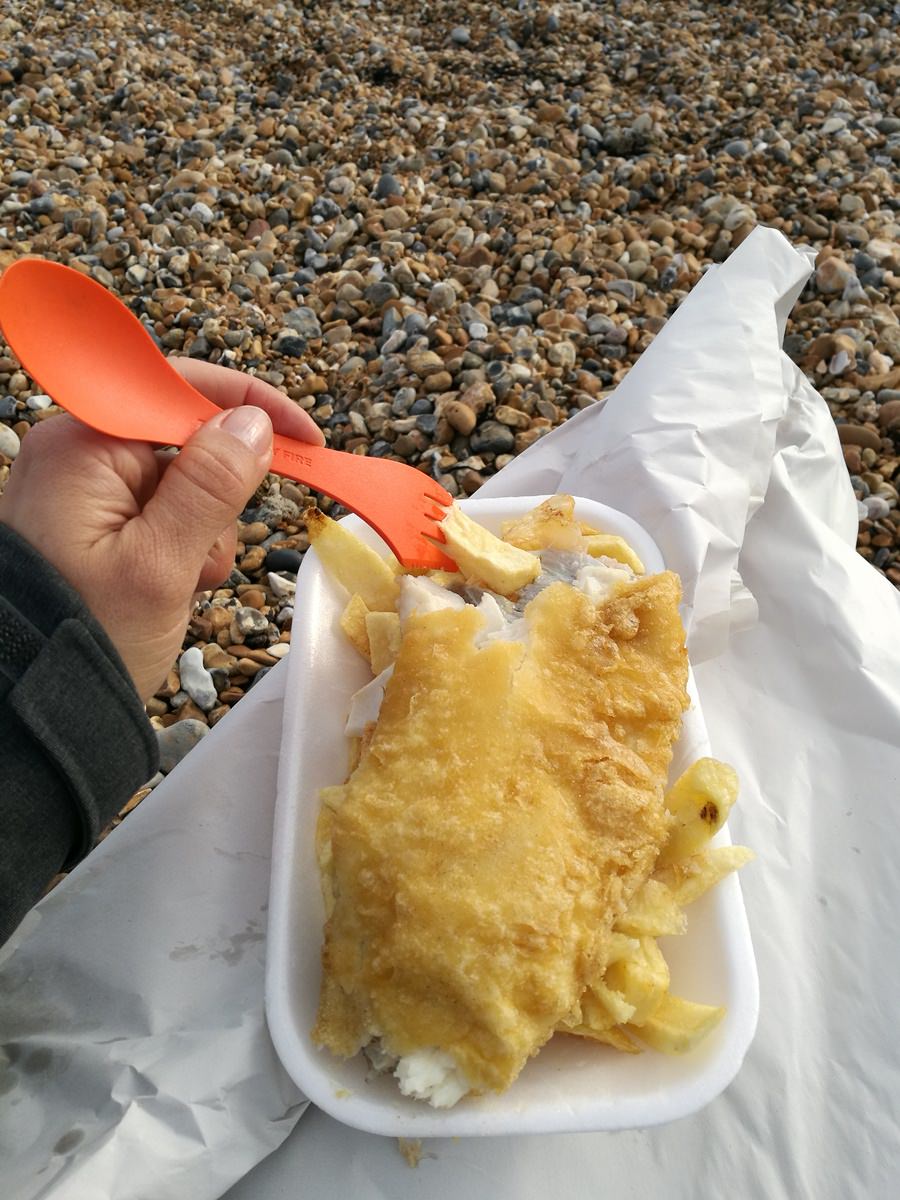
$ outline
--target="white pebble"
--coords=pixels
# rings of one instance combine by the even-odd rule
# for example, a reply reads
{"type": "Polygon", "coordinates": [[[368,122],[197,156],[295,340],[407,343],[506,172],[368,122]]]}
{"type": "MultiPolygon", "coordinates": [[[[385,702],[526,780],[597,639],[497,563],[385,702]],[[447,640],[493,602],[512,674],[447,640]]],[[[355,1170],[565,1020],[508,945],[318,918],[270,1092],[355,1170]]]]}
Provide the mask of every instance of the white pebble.
{"type": "Polygon", "coordinates": [[[268,585],[270,589],[275,596],[280,598],[294,595],[296,588],[295,582],[270,571],[267,575],[268,585]]]}
{"type": "Polygon", "coordinates": [[[196,646],[192,646],[182,654],[179,664],[179,673],[182,687],[198,707],[206,713],[217,705],[217,692],[211,676],[203,663],[202,651],[196,646]]]}
{"type": "Polygon", "coordinates": [[[887,516],[890,511],[890,505],[886,499],[879,495],[872,495],[863,500],[863,504],[866,510],[867,515],[870,520],[877,520],[887,516]]]}
{"type": "Polygon", "coordinates": [[[15,459],[19,452],[21,444],[18,435],[12,429],[5,425],[0,424],[0,454],[11,460],[15,459]]]}
{"type": "Polygon", "coordinates": [[[194,203],[189,211],[189,216],[198,220],[204,225],[212,222],[214,218],[213,211],[204,203],[199,201],[194,203]]]}

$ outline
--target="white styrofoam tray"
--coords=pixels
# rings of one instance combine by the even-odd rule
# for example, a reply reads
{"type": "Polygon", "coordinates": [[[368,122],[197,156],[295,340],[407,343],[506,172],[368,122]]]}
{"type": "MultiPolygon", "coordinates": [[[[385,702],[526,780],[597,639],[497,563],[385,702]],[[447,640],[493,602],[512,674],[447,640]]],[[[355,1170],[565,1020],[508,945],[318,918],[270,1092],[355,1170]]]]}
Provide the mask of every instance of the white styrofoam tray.
{"type": "MultiPolygon", "coordinates": [[[[313,551],[306,555],[298,579],[291,653],[288,657],[284,722],[275,816],[266,973],[266,1011],[274,1045],[288,1073],[313,1103],[347,1125],[386,1136],[423,1137],[615,1130],[660,1124],[694,1113],[718,1095],[735,1076],[754,1035],[758,1012],[757,971],[738,879],[733,874],[688,909],[688,933],[659,942],[672,971],[671,992],[705,1003],[728,1006],[722,1025],[693,1053],[676,1059],[648,1050],[639,1055],[626,1055],[584,1039],[556,1036],[527,1066],[507,1093],[464,1100],[446,1111],[403,1097],[391,1075],[370,1080],[363,1055],[345,1062],[316,1047],[310,1037],[318,1001],[324,915],[314,843],[319,788],[346,780],[349,753],[343,730],[350,695],[372,676],[339,627],[339,617],[348,597],[327,577],[313,551]]],[[[576,499],[577,518],[629,540],[650,573],[665,568],[660,553],[649,535],[628,517],[591,500],[576,499]]],[[[692,700],[673,759],[671,779],[711,749],[691,679],[692,700]]],[[[497,533],[502,521],[528,511],[546,497],[462,501],[466,513],[497,533]]],[[[361,519],[350,515],[347,525],[368,543],[387,553],[387,547],[361,519]]],[[[718,845],[731,842],[726,827],[716,837],[718,845]]]]}

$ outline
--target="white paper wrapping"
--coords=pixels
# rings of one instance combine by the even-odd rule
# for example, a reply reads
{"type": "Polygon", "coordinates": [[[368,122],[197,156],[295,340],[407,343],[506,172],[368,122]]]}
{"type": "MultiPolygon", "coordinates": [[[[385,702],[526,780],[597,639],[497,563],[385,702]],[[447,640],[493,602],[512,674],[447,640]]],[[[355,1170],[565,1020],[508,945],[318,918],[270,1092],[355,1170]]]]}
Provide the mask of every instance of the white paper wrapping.
{"type": "MultiPolygon", "coordinates": [[[[428,1142],[420,1168],[409,1170],[392,1142],[351,1131],[314,1112],[304,1118],[284,1146],[230,1191],[230,1200],[325,1197],[539,1200],[564,1188],[573,1197],[642,1195],[687,1198],[711,1195],[887,1199],[900,1172],[895,1100],[900,1091],[900,1044],[894,1033],[900,964],[893,927],[899,900],[900,602],[894,589],[855,554],[856,512],[830,414],[779,348],[784,321],[811,264],[773,231],[760,229],[698,286],[605,406],[590,408],[521,456],[485,487],[485,494],[573,491],[623,509],[647,527],[685,584],[696,678],[715,753],[735,764],[744,784],[731,832],[759,853],[741,879],[761,972],[761,1018],[756,1040],[736,1082],[704,1112],[669,1127],[627,1134],[428,1142]]],[[[5,1194],[16,1200],[37,1197],[200,1200],[220,1194],[283,1139],[301,1112],[299,1098],[274,1059],[262,1018],[265,901],[283,672],[275,669],[103,846],[35,911],[0,969],[0,1037],[16,1058],[0,1078],[0,1146],[5,1194]]]]}

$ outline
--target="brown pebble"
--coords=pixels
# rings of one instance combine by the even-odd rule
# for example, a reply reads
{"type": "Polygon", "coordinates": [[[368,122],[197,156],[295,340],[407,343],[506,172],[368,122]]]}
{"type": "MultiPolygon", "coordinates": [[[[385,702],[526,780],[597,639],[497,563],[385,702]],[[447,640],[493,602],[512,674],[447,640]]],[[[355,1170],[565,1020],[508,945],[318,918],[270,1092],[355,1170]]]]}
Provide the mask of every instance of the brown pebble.
{"type": "Polygon", "coordinates": [[[494,415],[496,420],[511,428],[521,430],[527,430],[531,424],[531,420],[527,414],[504,404],[497,407],[494,415]]]}
{"type": "Polygon", "coordinates": [[[206,715],[192,700],[188,699],[177,712],[177,720],[180,721],[190,719],[198,720],[207,724],[207,719],[206,715]]]}
{"type": "Polygon", "coordinates": [[[459,400],[451,400],[441,408],[441,414],[448,422],[454,431],[467,437],[474,429],[477,422],[477,417],[473,407],[459,400]]]}
{"type": "Polygon", "coordinates": [[[209,641],[212,636],[212,624],[208,617],[198,614],[196,614],[191,617],[188,628],[190,633],[196,641],[209,641]]]}
{"type": "Polygon", "coordinates": [[[900,400],[889,400],[882,404],[879,410],[878,415],[879,424],[885,429],[889,429],[900,422],[900,400]]]}
{"type": "Polygon", "coordinates": [[[265,593],[260,588],[249,588],[241,592],[240,597],[242,605],[246,607],[251,607],[260,610],[266,607],[267,601],[265,593]]]}
{"type": "Polygon", "coordinates": [[[247,551],[240,560],[238,565],[240,570],[245,573],[250,573],[258,571],[263,567],[266,556],[266,550],[260,545],[249,546],[247,551]]]}
{"type": "Polygon", "coordinates": [[[177,693],[181,689],[180,678],[177,669],[173,667],[168,673],[164,684],[156,691],[155,695],[163,699],[169,699],[177,693]]]}
{"type": "Polygon", "coordinates": [[[879,433],[865,426],[859,425],[842,424],[837,426],[840,442],[845,445],[849,444],[873,449],[877,451],[881,449],[881,437],[879,433]]]}
{"type": "Polygon", "coordinates": [[[239,670],[243,670],[242,661],[252,661],[260,666],[264,665],[269,666],[273,665],[277,660],[266,651],[261,649],[256,649],[241,645],[233,645],[228,648],[228,653],[232,655],[239,660],[237,664],[239,670]]]}
{"type": "Polygon", "coordinates": [[[469,469],[462,473],[459,479],[459,483],[465,494],[471,496],[480,488],[483,482],[483,477],[473,469],[469,469]]]}
{"type": "Polygon", "coordinates": [[[848,470],[851,474],[858,475],[862,472],[862,463],[860,447],[852,445],[846,444],[842,446],[844,460],[848,470]]]}
{"type": "Polygon", "coordinates": [[[217,632],[225,628],[229,628],[232,620],[232,611],[228,608],[222,606],[214,605],[206,612],[213,631],[217,632]]]}
{"type": "Polygon", "coordinates": [[[237,659],[216,643],[212,643],[204,647],[202,651],[203,663],[207,670],[229,670],[236,665],[237,659]]]}
{"type": "Polygon", "coordinates": [[[248,658],[243,658],[239,660],[237,665],[242,674],[249,678],[255,676],[258,671],[262,669],[262,664],[255,662],[248,658]]]}
{"type": "Polygon", "coordinates": [[[221,704],[210,711],[207,715],[207,720],[210,727],[214,726],[225,716],[229,713],[230,709],[227,704],[221,704]]]}
{"type": "Polygon", "coordinates": [[[495,398],[491,385],[484,380],[473,384],[462,393],[460,400],[474,409],[478,415],[494,404],[495,398]]]}
{"type": "Polygon", "coordinates": [[[238,702],[242,697],[244,693],[238,686],[230,686],[219,694],[219,699],[222,705],[231,706],[238,702]]]}
{"type": "Polygon", "coordinates": [[[158,716],[162,716],[169,711],[168,706],[164,700],[155,696],[146,701],[145,709],[149,717],[158,716]]]}
{"type": "Polygon", "coordinates": [[[151,792],[152,788],[145,786],[133,794],[122,809],[119,810],[119,816],[124,817],[134,809],[151,792]]]}
{"type": "Polygon", "coordinates": [[[271,532],[268,527],[264,522],[259,521],[247,524],[238,522],[238,538],[247,546],[259,544],[267,538],[271,532]]]}
{"type": "Polygon", "coordinates": [[[424,389],[426,393],[435,393],[449,391],[453,384],[453,380],[451,374],[447,371],[440,371],[429,375],[424,381],[424,389]]]}

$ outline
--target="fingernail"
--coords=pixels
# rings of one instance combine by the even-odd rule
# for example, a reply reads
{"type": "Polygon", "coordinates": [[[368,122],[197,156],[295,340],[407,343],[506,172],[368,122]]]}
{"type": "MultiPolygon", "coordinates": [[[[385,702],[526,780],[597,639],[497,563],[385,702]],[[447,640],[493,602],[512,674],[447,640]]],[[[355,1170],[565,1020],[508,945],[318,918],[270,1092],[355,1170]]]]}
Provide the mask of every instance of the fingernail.
{"type": "Polygon", "coordinates": [[[261,409],[251,406],[240,406],[226,411],[221,421],[221,427],[246,445],[255,453],[260,455],[268,451],[271,447],[273,430],[269,416],[261,409]]]}

